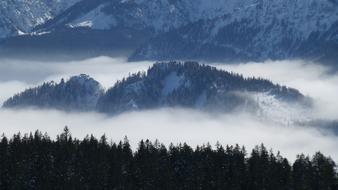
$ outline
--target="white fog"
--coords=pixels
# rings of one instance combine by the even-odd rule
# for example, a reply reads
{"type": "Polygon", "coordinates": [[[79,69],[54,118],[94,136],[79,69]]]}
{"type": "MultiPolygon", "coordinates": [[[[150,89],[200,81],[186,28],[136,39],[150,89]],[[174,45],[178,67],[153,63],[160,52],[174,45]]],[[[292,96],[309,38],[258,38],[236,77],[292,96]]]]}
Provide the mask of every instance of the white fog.
{"type": "MultiPolygon", "coordinates": [[[[93,134],[99,138],[103,133],[117,142],[127,135],[134,148],[139,140],[144,139],[158,140],[166,144],[172,143],[186,142],[190,145],[194,146],[209,142],[213,145],[218,141],[223,144],[236,144],[245,145],[249,151],[255,145],[264,144],[275,151],[279,151],[293,161],[298,153],[312,154],[317,151],[330,155],[338,161],[338,138],[333,135],[325,135],[312,128],[300,128],[296,126],[282,126],[260,120],[250,115],[238,113],[214,116],[197,111],[181,109],[166,109],[128,113],[113,117],[103,115],[95,113],[67,113],[50,110],[8,110],[0,109],[0,132],[10,136],[18,132],[25,133],[39,129],[53,137],[62,132],[63,127],[67,125],[70,129],[73,136],[81,139],[87,134],[93,134]]],[[[47,63],[17,60],[0,60],[0,103],[16,93],[23,91],[25,88],[32,87],[51,80],[59,81],[62,77],[66,78],[83,73],[87,74],[97,80],[106,88],[112,86],[117,80],[127,76],[131,73],[146,69],[154,63],[148,62],[127,63],[124,59],[113,59],[106,57],[97,57],[89,60],[57,63],[47,63]]],[[[303,94],[314,98],[315,102],[314,117],[334,120],[338,119],[338,104],[335,99],[338,95],[338,74],[330,72],[328,68],[300,61],[268,61],[263,63],[252,63],[233,65],[215,63],[211,64],[225,70],[232,71],[248,76],[267,78],[277,83],[298,89],[303,94]]]]}

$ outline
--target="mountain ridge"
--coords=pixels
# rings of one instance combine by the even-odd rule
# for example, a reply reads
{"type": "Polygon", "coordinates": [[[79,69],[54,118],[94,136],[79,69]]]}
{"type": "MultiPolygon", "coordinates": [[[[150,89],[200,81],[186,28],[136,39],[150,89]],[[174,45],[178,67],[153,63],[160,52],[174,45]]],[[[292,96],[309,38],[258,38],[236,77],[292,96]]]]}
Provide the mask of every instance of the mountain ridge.
{"type": "Polygon", "coordinates": [[[227,61],[231,62],[291,59],[302,59],[336,65],[338,58],[336,54],[338,47],[338,9],[337,2],[333,0],[311,0],[307,1],[275,0],[246,0],[242,1],[228,0],[214,0],[210,1],[200,0],[117,0],[113,1],[107,0],[94,1],[82,0],[59,14],[43,21],[29,33],[15,37],[5,39],[0,44],[0,56],[10,55],[15,56],[21,53],[32,54],[37,53],[50,55],[56,52],[69,55],[81,53],[88,56],[97,56],[102,55],[115,56],[121,52],[128,52],[121,55],[126,56],[131,60],[152,60],[156,61],[183,60],[227,61]]]}

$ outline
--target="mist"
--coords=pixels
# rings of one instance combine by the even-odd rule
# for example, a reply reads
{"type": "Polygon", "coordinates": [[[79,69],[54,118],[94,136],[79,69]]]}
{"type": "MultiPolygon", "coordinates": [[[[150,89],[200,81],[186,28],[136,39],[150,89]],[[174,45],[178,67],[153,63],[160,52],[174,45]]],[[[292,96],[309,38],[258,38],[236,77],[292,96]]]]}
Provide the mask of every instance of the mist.
{"type": "MultiPolygon", "coordinates": [[[[104,134],[118,142],[127,135],[134,149],[140,139],[158,140],[164,144],[186,142],[192,146],[201,145],[208,142],[214,146],[218,140],[221,144],[236,144],[245,145],[248,150],[262,143],[276,151],[280,151],[291,160],[295,159],[297,154],[301,153],[310,154],[320,151],[338,160],[338,140],[336,136],[322,133],[316,129],[296,126],[284,126],[259,119],[249,114],[239,113],[214,115],[194,110],[174,108],[176,109],[168,109],[152,110],[127,113],[113,117],[95,113],[69,113],[53,110],[35,110],[31,109],[15,110],[0,109],[0,132],[10,136],[17,132],[26,133],[37,130],[48,133],[52,138],[59,134],[65,126],[69,127],[73,136],[81,139],[88,134],[94,134],[97,138],[104,134]]],[[[131,73],[145,70],[153,64],[152,62],[144,62],[128,63],[123,59],[114,59],[106,57],[99,57],[81,61],[52,63],[15,60],[0,60],[0,104],[9,97],[28,88],[51,80],[58,81],[62,78],[66,78],[83,73],[91,76],[102,84],[106,89],[112,86],[115,82],[131,73]]],[[[314,99],[315,107],[313,114],[316,119],[338,119],[338,103],[334,100],[338,95],[338,74],[331,72],[329,68],[317,64],[300,61],[268,61],[263,63],[249,63],[234,65],[230,65],[222,63],[207,63],[222,69],[239,73],[248,77],[255,76],[269,79],[276,83],[298,89],[302,93],[314,99]]]]}
{"type": "Polygon", "coordinates": [[[244,145],[249,150],[255,146],[263,143],[268,147],[276,151],[281,151],[283,155],[287,157],[291,160],[295,159],[297,154],[302,153],[313,155],[318,150],[328,155],[331,155],[334,159],[338,158],[338,152],[336,148],[338,144],[337,137],[325,135],[312,128],[288,127],[275,125],[260,121],[250,115],[240,114],[228,114],[215,116],[208,114],[192,110],[180,109],[163,109],[157,110],[127,113],[114,117],[110,117],[95,113],[66,113],[58,111],[36,110],[4,110],[0,111],[1,129],[7,135],[18,133],[28,133],[38,129],[43,132],[47,132],[52,138],[61,133],[64,126],[68,126],[73,136],[81,139],[88,134],[92,134],[98,138],[104,134],[109,138],[116,142],[120,140],[126,135],[131,142],[132,148],[136,148],[139,141],[143,139],[149,139],[153,141],[158,139],[165,144],[185,142],[194,147],[198,145],[209,143],[215,145],[217,141],[224,145],[228,144],[232,145],[237,144],[244,145]]]}
{"type": "Polygon", "coordinates": [[[121,58],[119,59],[114,59],[107,57],[99,57],[80,61],[58,62],[42,62],[34,61],[12,60],[0,60],[0,81],[20,81],[28,84],[35,85],[40,84],[44,82],[53,80],[58,81],[62,78],[68,78],[75,75],[83,74],[87,74],[99,81],[104,87],[111,87],[117,80],[128,76],[129,73],[134,73],[143,70],[145,70],[154,63],[148,62],[127,63],[126,59],[121,58]]]}
{"type": "Polygon", "coordinates": [[[300,60],[296,61],[269,61],[262,63],[250,63],[235,65],[213,64],[217,67],[229,71],[237,72],[242,74],[246,77],[260,77],[272,80],[275,83],[277,83],[298,89],[301,93],[314,99],[315,112],[313,116],[319,119],[325,119],[338,120],[338,105],[337,101],[338,93],[338,73],[325,66],[318,64],[305,62],[300,60]]]}

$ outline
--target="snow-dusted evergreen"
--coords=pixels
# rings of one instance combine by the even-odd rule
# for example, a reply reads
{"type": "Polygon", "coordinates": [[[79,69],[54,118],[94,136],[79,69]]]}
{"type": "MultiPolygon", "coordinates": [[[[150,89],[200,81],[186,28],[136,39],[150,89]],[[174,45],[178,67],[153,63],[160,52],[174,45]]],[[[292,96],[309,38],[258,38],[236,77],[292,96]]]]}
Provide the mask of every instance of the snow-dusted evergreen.
{"type": "Polygon", "coordinates": [[[19,108],[26,107],[51,108],[65,110],[72,110],[87,111],[95,109],[97,100],[103,94],[104,90],[98,82],[91,78],[87,75],[81,74],[81,75],[72,77],[67,81],[62,80],[58,83],[53,82],[49,82],[35,88],[28,89],[23,92],[16,95],[9,99],[4,103],[3,107],[19,108]]]}

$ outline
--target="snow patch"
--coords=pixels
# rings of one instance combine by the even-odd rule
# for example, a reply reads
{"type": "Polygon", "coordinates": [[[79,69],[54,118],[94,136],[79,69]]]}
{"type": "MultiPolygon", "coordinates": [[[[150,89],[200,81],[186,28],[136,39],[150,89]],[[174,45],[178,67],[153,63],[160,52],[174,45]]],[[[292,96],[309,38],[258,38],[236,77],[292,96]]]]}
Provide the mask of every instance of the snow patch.
{"type": "Polygon", "coordinates": [[[33,32],[29,34],[35,36],[40,36],[45,35],[51,33],[51,31],[45,31],[43,32],[33,32]]]}
{"type": "Polygon", "coordinates": [[[87,27],[91,28],[93,26],[93,22],[91,21],[84,21],[79,23],[73,24],[72,24],[67,25],[71,28],[83,27],[87,27]]]}
{"type": "Polygon", "coordinates": [[[71,23],[67,24],[67,26],[72,28],[83,27],[88,27],[93,29],[102,30],[107,30],[111,28],[113,26],[117,25],[117,22],[115,18],[110,15],[105,14],[102,10],[105,6],[105,4],[98,7],[82,17],[81,17],[77,19],[71,23]]]}
{"type": "Polygon", "coordinates": [[[307,122],[311,120],[311,113],[310,109],[306,109],[303,105],[300,105],[296,103],[290,103],[282,101],[280,101],[273,96],[268,93],[250,93],[249,96],[257,103],[258,107],[257,115],[261,118],[266,120],[275,122],[286,126],[290,126],[297,123],[303,122],[307,122]]]}
{"type": "Polygon", "coordinates": [[[17,35],[20,36],[26,35],[28,34],[20,30],[17,30],[17,35]]]}

